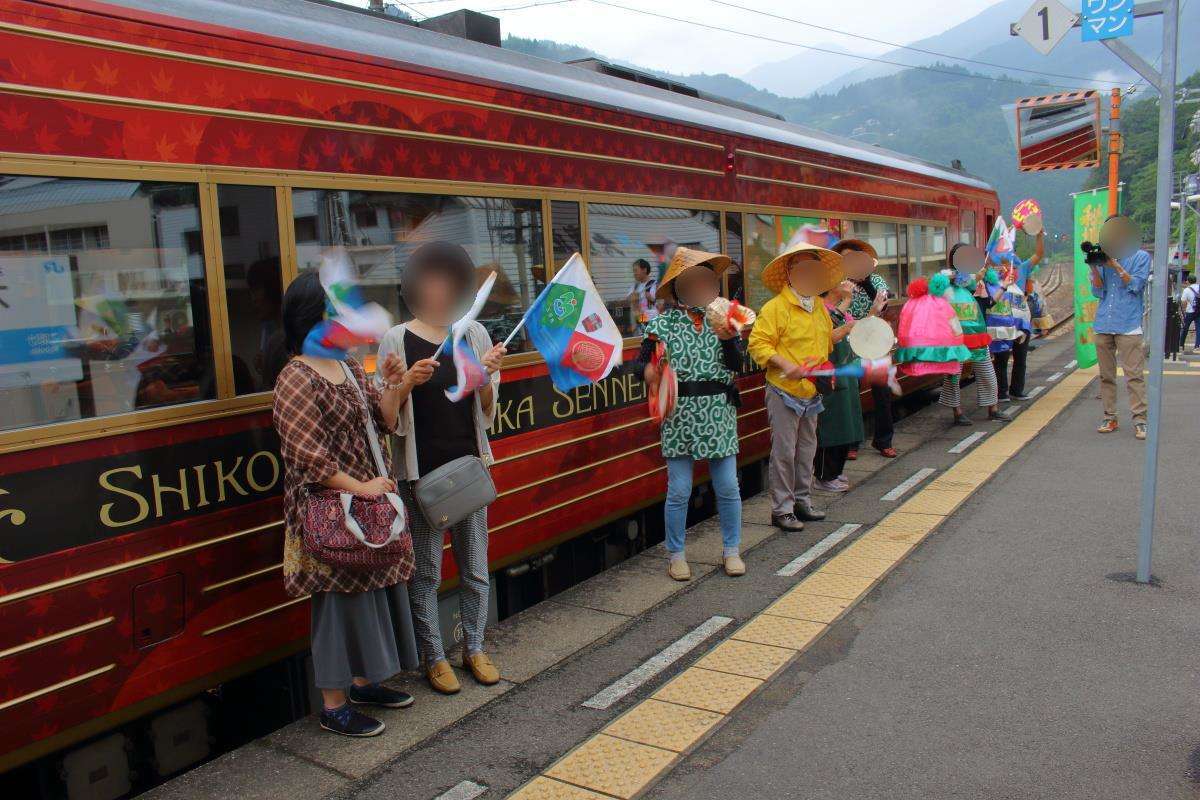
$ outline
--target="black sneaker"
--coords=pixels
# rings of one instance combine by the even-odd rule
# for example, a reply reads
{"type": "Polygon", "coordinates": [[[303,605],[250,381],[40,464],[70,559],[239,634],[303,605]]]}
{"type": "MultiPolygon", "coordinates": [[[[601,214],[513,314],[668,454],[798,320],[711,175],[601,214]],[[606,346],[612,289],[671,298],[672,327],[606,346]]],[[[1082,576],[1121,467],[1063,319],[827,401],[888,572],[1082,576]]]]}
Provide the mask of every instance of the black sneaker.
{"type": "Polygon", "coordinates": [[[956,426],[972,426],[973,422],[964,414],[962,415],[954,416],[952,424],[956,426]]]}
{"type": "Polygon", "coordinates": [[[989,421],[1008,422],[1012,421],[1013,417],[1009,413],[1002,411],[997,411],[995,412],[989,412],[987,418],[989,421]]]}
{"type": "Polygon", "coordinates": [[[1030,399],[1030,395],[1023,393],[1012,392],[1011,397],[1014,400],[1022,401],[1030,399]]]}
{"type": "Polygon", "coordinates": [[[413,704],[414,698],[407,693],[377,684],[369,684],[364,686],[352,685],[346,693],[350,703],[377,706],[389,708],[405,708],[413,704]]]}
{"type": "Polygon", "coordinates": [[[362,738],[372,737],[382,733],[386,725],[380,721],[354,710],[348,702],[335,709],[322,709],[320,716],[320,727],[331,732],[344,736],[362,738]]]}
{"type": "Polygon", "coordinates": [[[824,520],[827,514],[814,508],[809,500],[800,500],[795,503],[794,508],[795,516],[799,519],[806,522],[824,520]]]}

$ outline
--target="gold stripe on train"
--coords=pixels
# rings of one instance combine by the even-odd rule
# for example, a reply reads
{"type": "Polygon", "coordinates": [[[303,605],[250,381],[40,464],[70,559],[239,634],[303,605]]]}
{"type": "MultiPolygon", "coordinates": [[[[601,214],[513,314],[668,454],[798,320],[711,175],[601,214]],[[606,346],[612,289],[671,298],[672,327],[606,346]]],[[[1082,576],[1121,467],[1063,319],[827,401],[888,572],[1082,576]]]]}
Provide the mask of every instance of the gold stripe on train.
{"type": "Polygon", "coordinates": [[[0,658],[5,658],[43,646],[76,635],[108,625],[115,621],[114,615],[94,621],[65,630],[0,651],[0,658]]]}
{"type": "Polygon", "coordinates": [[[203,631],[201,635],[206,637],[228,629],[241,624],[292,606],[304,601],[310,599],[310,595],[305,595],[271,607],[262,610],[203,631]]]}
{"type": "MultiPolygon", "coordinates": [[[[652,418],[648,416],[627,422],[598,431],[545,445],[529,450],[516,453],[494,460],[493,465],[504,463],[543,453],[564,446],[581,442],[633,427],[651,422],[652,418]]],[[[739,390],[739,395],[745,395],[755,391],[760,391],[765,388],[765,384],[739,390]]]]}
{"type": "Polygon", "coordinates": [[[68,587],[94,579],[176,556],[283,525],[283,520],[278,520],[220,536],[112,565],[0,596],[0,606],[42,593],[68,587]]]}
{"type": "MultiPolygon", "coordinates": [[[[555,504],[489,529],[489,534],[494,534],[501,530],[592,497],[602,493],[639,480],[665,470],[665,465],[617,482],[555,504]]],[[[738,437],[740,441],[744,440],[770,430],[769,426],[738,437]]],[[[739,415],[738,419],[765,411],[765,409],[756,409],[739,415]]]]}
{"type": "Polygon", "coordinates": [[[282,569],[282,561],[269,566],[216,583],[204,586],[201,590],[202,594],[217,590],[244,581],[278,570],[282,569]]]}
{"type": "Polygon", "coordinates": [[[326,75],[214,57],[97,38],[0,21],[0,29],[23,35],[68,42],[85,46],[229,68],[244,71],[308,80],[319,83],[371,90],[400,96],[427,99],[452,104],[497,111],[527,117],[622,133],[664,141],[670,141],[691,146],[723,151],[724,145],[676,135],[643,130],[615,124],[588,120],[472,99],[326,75]]]}
{"type": "Polygon", "coordinates": [[[111,663],[105,666],[59,682],[35,691],[0,703],[0,712],[9,708],[82,682],[92,679],[115,668],[116,663],[111,663]]]}
{"type": "Polygon", "coordinates": [[[724,170],[563,149],[439,133],[390,128],[383,126],[206,106],[31,86],[0,81],[0,93],[46,99],[76,101],[108,106],[155,110],[176,113],[195,114],[254,122],[281,124],[354,133],[366,133],[404,139],[442,142],[521,152],[598,161],[633,166],[677,171],[723,177],[724,170]]]}
{"type": "MultiPolygon", "coordinates": [[[[932,191],[947,193],[967,197],[975,197],[975,194],[952,188],[934,186],[870,173],[841,167],[837,167],[785,156],[778,155],[742,148],[735,148],[735,153],[750,157],[761,158],[803,167],[807,167],[836,173],[856,176],[932,191]]],[[[977,194],[986,194],[985,190],[978,189],[977,194]]]]}
{"type": "Polygon", "coordinates": [[[796,181],[758,176],[739,173],[735,177],[743,180],[787,186],[826,192],[830,192],[876,198],[882,198],[896,202],[907,203],[951,209],[955,209],[959,207],[951,204],[907,198],[895,198],[870,192],[819,185],[796,181]]]}

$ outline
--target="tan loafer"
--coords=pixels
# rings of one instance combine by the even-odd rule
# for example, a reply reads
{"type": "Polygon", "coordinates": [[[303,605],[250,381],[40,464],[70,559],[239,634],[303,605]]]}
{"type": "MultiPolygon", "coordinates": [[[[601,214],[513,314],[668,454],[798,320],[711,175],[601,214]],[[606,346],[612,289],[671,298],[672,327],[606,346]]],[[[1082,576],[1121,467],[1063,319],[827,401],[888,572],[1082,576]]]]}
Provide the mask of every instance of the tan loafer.
{"type": "Polygon", "coordinates": [[[429,666],[427,672],[427,678],[432,688],[437,692],[448,695],[458,693],[461,688],[460,684],[448,660],[442,659],[429,666]]]}
{"type": "Polygon", "coordinates": [[[485,653],[466,654],[464,651],[463,667],[470,671],[476,681],[483,685],[493,685],[499,683],[500,675],[495,665],[485,653]]]}
{"type": "Polygon", "coordinates": [[[737,555],[724,557],[724,570],[727,575],[731,577],[743,576],[746,572],[746,568],[743,560],[737,555]]]}
{"type": "Polygon", "coordinates": [[[670,577],[677,581],[689,581],[692,576],[690,568],[686,561],[679,559],[669,560],[667,573],[670,577]]]}

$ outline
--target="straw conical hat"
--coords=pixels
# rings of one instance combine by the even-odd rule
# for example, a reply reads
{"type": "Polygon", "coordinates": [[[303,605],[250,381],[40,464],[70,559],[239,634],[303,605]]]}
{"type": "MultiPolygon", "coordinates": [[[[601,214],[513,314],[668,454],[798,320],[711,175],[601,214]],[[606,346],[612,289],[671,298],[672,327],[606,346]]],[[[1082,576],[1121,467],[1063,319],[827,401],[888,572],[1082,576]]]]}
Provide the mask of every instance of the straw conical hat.
{"type": "Polygon", "coordinates": [[[667,287],[685,271],[694,267],[709,264],[717,275],[721,274],[731,265],[731,259],[727,256],[678,246],[663,277],[659,282],[655,295],[657,299],[672,299],[667,287]]]}
{"type": "Polygon", "coordinates": [[[833,251],[816,245],[801,242],[793,245],[770,261],[764,269],[761,277],[763,285],[772,292],[779,293],[787,282],[787,266],[792,257],[802,252],[814,252],[818,257],[820,262],[814,262],[814,268],[822,268],[825,272],[825,280],[821,282],[820,288],[814,289],[813,294],[820,294],[833,288],[844,279],[841,255],[833,251]]]}

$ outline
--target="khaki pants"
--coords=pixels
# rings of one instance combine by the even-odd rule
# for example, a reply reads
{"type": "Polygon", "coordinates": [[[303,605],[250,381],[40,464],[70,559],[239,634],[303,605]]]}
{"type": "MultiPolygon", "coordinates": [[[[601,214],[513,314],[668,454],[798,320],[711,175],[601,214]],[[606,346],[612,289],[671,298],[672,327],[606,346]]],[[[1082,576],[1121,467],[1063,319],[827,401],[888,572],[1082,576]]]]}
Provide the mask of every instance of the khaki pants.
{"type": "Polygon", "coordinates": [[[1144,376],[1145,360],[1142,335],[1128,335],[1096,333],[1095,338],[1098,361],[1101,395],[1105,419],[1117,420],[1116,385],[1118,359],[1124,372],[1132,417],[1135,423],[1145,423],[1147,414],[1146,393],[1144,376]]]}
{"type": "Polygon", "coordinates": [[[780,516],[794,513],[794,504],[799,500],[809,498],[813,479],[814,461],[817,445],[818,416],[801,417],[787,407],[782,398],[768,386],[765,393],[767,409],[771,428],[771,452],[769,464],[769,488],[773,516],[780,516]]]}

